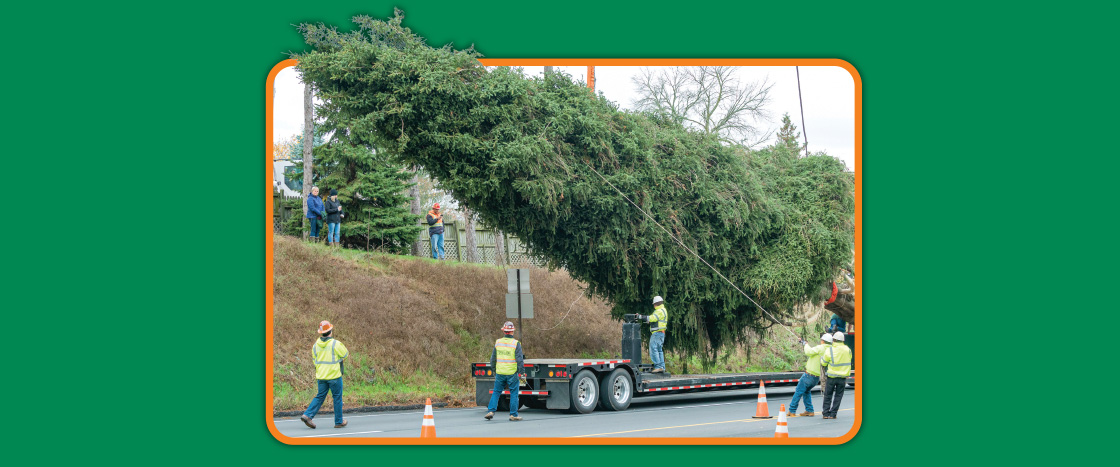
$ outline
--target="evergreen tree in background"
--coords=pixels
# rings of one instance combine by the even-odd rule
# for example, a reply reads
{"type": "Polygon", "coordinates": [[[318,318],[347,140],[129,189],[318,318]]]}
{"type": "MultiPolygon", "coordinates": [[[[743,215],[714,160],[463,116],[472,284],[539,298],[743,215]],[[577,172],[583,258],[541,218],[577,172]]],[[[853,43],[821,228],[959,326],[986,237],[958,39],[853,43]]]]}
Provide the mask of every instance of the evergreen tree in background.
{"type": "Polygon", "coordinates": [[[340,225],[341,243],[350,247],[376,249],[399,254],[407,254],[420,229],[418,217],[410,214],[408,191],[411,174],[403,170],[402,164],[394,162],[386,153],[371,149],[369,136],[353,131],[341,114],[318,113],[324,117],[322,132],[329,135],[325,143],[314,148],[314,172],[319,178],[320,196],[326,201],[331,189],[336,189],[345,214],[340,225]]]}
{"type": "Polygon", "coordinates": [[[852,257],[854,229],[854,179],[837,159],[822,155],[798,158],[795,148],[784,143],[756,152],[721,144],[717,137],[688,130],[679,123],[658,115],[622,111],[561,72],[530,78],[514,67],[484,68],[473,49],[432,48],[403,26],[401,13],[386,22],[357,16],[357,30],[346,34],[320,24],[299,26],[311,50],[297,56],[304,78],[314,84],[324,103],[318,114],[342,120],[371,147],[384,148],[403,162],[422,166],[485,224],[517,236],[533,251],[588,285],[590,292],[613,303],[612,314],[650,313],[653,295],[665,296],[671,315],[666,349],[701,355],[709,363],[724,345],[745,342],[747,329],[765,330],[774,322],[601,179],[599,174],[769,311],[777,321],[789,320],[794,304],[823,299],[822,289],[852,257]]]}

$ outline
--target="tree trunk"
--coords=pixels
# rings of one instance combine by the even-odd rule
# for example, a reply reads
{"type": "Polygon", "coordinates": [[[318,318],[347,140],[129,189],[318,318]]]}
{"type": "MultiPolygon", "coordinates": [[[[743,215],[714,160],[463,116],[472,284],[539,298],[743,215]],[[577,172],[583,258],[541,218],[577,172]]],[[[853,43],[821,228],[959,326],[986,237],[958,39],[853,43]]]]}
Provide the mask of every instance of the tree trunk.
{"type": "Polygon", "coordinates": [[[306,241],[308,234],[307,207],[307,203],[312,185],[312,156],[313,134],[313,107],[312,86],[305,82],[304,85],[304,120],[303,143],[303,185],[302,189],[303,199],[303,225],[305,229],[303,236],[306,241]]]}
{"type": "MultiPolygon", "coordinates": [[[[422,216],[419,194],[419,177],[417,167],[413,166],[412,169],[413,176],[409,194],[411,201],[410,210],[413,215],[422,216]]],[[[416,240],[412,243],[412,255],[418,257],[422,256],[420,236],[418,233],[416,240]]]]}
{"type": "Polygon", "coordinates": [[[504,267],[506,265],[504,257],[505,256],[504,247],[504,233],[500,230],[494,230],[495,246],[495,265],[504,267]]]}
{"type": "Polygon", "coordinates": [[[475,226],[476,224],[473,211],[464,207],[465,227],[465,262],[474,263],[478,262],[477,249],[477,239],[475,233],[475,226]]]}

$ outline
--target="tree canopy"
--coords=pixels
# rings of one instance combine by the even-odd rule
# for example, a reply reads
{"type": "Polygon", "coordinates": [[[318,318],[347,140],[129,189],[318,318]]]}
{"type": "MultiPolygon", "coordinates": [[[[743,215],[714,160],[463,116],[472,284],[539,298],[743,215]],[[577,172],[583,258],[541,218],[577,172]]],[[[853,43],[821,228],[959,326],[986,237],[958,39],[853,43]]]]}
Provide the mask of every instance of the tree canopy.
{"type": "Polygon", "coordinates": [[[431,47],[402,25],[401,12],[387,21],[356,16],[357,29],[347,33],[320,24],[299,26],[311,50],[296,56],[305,80],[313,84],[324,103],[319,112],[344,115],[354,135],[408,163],[423,166],[486,224],[514,234],[554,267],[563,267],[575,278],[587,282],[592,293],[610,300],[616,318],[626,313],[650,313],[652,296],[664,296],[671,315],[666,348],[707,355],[727,344],[745,340],[747,329],[771,326],[750,301],[727,284],[600,179],[592,167],[779,319],[787,319],[794,303],[821,299],[821,288],[851,259],[854,227],[853,179],[837,159],[822,155],[800,157],[784,144],[756,152],[721,144],[715,136],[692,131],[659,114],[624,111],[560,72],[531,78],[515,68],[481,66],[477,51],[431,47]]]}

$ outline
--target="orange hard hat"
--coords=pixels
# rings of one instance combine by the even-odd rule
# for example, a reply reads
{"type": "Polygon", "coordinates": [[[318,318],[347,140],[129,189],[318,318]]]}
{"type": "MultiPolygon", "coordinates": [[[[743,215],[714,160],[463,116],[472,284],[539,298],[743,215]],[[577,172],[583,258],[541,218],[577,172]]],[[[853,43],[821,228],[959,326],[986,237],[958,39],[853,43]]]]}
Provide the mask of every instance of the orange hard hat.
{"type": "Polygon", "coordinates": [[[322,320],[317,331],[321,334],[329,332],[333,329],[333,325],[328,321],[326,320],[322,320]]]}
{"type": "Polygon", "coordinates": [[[511,333],[515,331],[515,328],[513,323],[509,321],[508,321],[503,325],[502,329],[504,332],[511,333]]]}

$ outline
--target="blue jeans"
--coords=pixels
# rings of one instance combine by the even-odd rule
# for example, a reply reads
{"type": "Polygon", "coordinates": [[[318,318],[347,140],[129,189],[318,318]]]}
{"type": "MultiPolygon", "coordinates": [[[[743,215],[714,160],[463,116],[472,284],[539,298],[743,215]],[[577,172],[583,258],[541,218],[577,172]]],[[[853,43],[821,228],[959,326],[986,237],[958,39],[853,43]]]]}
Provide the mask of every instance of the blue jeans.
{"type": "Polygon", "coordinates": [[[320,232],[321,224],[321,220],[314,218],[307,218],[310,225],[310,232],[309,236],[311,237],[318,238],[320,232]]]}
{"type": "Polygon", "coordinates": [[[655,368],[665,369],[665,364],[663,352],[663,346],[665,338],[665,332],[656,332],[651,335],[649,350],[650,356],[655,368]]]}
{"type": "Polygon", "coordinates": [[[788,409],[788,413],[792,414],[796,413],[799,402],[803,397],[805,404],[805,412],[814,412],[811,396],[811,389],[819,383],[820,377],[812,375],[808,373],[804,373],[800,378],[797,385],[793,399],[788,409]]]}
{"type": "Polygon", "coordinates": [[[330,380],[317,380],[318,384],[318,392],[303,415],[314,419],[326,397],[328,389],[331,392],[334,405],[334,416],[335,424],[338,425],[343,422],[343,413],[342,394],[343,388],[342,377],[330,380]]]}
{"type": "Polygon", "coordinates": [[[328,242],[335,242],[339,241],[339,231],[340,223],[328,223],[328,242]]]}
{"type": "Polygon", "coordinates": [[[431,234],[430,238],[432,249],[432,257],[435,259],[444,259],[445,257],[444,244],[443,240],[444,234],[431,234]]]}
{"type": "Polygon", "coordinates": [[[495,412],[497,409],[498,402],[502,392],[508,388],[510,391],[510,415],[516,417],[519,406],[519,391],[520,379],[518,374],[507,375],[495,374],[495,384],[492,396],[488,405],[488,412],[495,412]]]}

